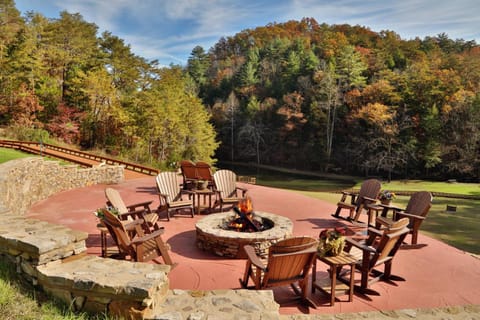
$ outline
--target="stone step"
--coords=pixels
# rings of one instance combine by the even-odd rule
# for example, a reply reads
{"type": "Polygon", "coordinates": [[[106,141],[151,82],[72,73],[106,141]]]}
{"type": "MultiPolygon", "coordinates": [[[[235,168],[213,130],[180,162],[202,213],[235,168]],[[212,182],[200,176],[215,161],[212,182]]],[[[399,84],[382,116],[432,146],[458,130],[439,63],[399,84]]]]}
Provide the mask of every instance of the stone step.
{"type": "Polygon", "coordinates": [[[279,305],[274,299],[272,290],[248,290],[244,289],[232,290],[215,290],[209,291],[181,290],[175,289],[169,291],[164,302],[156,307],[153,311],[151,316],[145,319],[158,320],[205,319],[214,320],[247,319],[251,320],[260,319],[271,320],[280,318],[279,309],[279,305]]]}
{"type": "Polygon", "coordinates": [[[46,291],[63,300],[68,305],[73,306],[76,311],[85,311],[99,313],[107,312],[112,315],[122,316],[128,319],[132,318],[139,318],[143,319],[150,315],[156,306],[164,302],[169,288],[169,283],[167,275],[171,266],[148,263],[141,263],[90,256],[81,257],[52,262],[38,267],[38,284],[46,291]]]}

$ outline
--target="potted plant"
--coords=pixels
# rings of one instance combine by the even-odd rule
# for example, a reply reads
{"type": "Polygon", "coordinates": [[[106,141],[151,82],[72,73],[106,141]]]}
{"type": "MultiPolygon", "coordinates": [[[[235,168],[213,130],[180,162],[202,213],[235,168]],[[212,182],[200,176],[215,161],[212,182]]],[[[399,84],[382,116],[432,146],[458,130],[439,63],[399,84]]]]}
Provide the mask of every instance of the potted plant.
{"type": "Polygon", "coordinates": [[[103,220],[105,215],[104,216],[104,211],[108,211],[115,215],[118,215],[119,213],[119,212],[116,208],[112,207],[107,207],[109,208],[99,208],[94,211],[94,215],[101,221],[103,220]]]}
{"type": "Polygon", "coordinates": [[[197,180],[197,189],[199,190],[203,190],[207,189],[208,185],[208,181],[206,180],[197,180]]]}
{"type": "Polygon", "coordinates": [[[382,190],[379,195],[379,199],[382,204],[386,205],[390,205],[391,201],[396,198],[396,197],[395,193],[387,190],[382,190]]]}
{"type": "Polygon", "coordinates": [[[336,228],[332,229],[325,229],[320,232],[319,237],[319,244],[317,248],[318,253],[320,257],[329,256],[336,256],[340,254],[343,250],[345,245],[345,234],[346,232],[344,228],[336,228]]]}

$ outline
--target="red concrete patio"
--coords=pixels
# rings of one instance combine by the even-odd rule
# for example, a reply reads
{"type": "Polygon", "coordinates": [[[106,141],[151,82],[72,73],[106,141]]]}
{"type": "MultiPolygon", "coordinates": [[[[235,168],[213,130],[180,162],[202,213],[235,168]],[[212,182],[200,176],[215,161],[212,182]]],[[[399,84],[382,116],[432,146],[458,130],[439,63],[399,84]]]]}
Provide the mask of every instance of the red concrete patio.
{"type": "MultiPolygon", "coordinates": [[[[354,302],[344,302],[348,296],[338,296],[342,301],[337,301],[334,307],[329,307],[329,299],[317,291],[310,298],[318,305],[317,309],[308,309],[298,304],[287,301],[291,295],[289,287],[274,289],[276,299],[281,305],[280,313],[284,314],[307,313],[338,313],[419,308],[430,308],[466,305],[480,305],[480,259],[426,236],[419,234],[419,243],[429,244],[421,249],[400,250],[394,260],[393,272],[407,281],[389,283],[381,282],[375,283],[372,287],[379,295],[366,295],[354,294],[354,302]]],[[[195,244],[195,222],[204,215],[197,215],[193,218],[186,216],[174,216],[169,223],[163,218],[162,223],[166,230],[164,238],[171,245],[171,257],[179,265],[169,273],[171,289],[188,289],[203,290],[240,288],[238,279],[243,275],[245,261],[220,258],[211,253],[200,251],[195,244]]],[[[89,254],[100,255],[100,240],[93,211],[105,205],[104,184],[62,192],[32,206],[26,216],[60,224],[89,233],[87,245],[89,254]]],[[[316,237],[323,228],[345,224],[330,216],[336,207],[331,204],[288,191],[253,185],[243,185],[248,189],[256,210],[269,212],[289,217],[294,224],[293,234],[316,237]]],[[[125,202],[129,204],[146,200],[153,200],[153,209],[158,205],[154,176],[126,181],[118,185],[110,186],[119,190],[125,202]]],[[[317,277],[326,276],[325,267],[319,262],[317,277]]]]}

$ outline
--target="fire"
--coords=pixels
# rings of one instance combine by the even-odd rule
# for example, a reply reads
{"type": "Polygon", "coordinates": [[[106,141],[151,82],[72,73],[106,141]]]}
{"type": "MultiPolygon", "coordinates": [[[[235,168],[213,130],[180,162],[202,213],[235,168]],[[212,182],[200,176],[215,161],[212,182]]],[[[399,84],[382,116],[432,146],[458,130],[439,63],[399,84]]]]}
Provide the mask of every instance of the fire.
{"type": "Polygon", "coordinates": [[[246,197],[246,198],[240,201],[238,205],[239,208],[241,212],[247,214],[252,212],[253,211],[253,207],[252,202],[250,197],[246,197]]]}
{"type": "Polygon", "coordinates": [[[233,211],[237,212],[237,217],[232,221],[230,221],[228,227],[236,230],[242,232],[252,232],[261,231],[263,228],[262,223],[254,219],[254,215],[252,201],[250,197],[246,197],[246,198],[239,201],[238,205],[233,207],[233,211]]]}

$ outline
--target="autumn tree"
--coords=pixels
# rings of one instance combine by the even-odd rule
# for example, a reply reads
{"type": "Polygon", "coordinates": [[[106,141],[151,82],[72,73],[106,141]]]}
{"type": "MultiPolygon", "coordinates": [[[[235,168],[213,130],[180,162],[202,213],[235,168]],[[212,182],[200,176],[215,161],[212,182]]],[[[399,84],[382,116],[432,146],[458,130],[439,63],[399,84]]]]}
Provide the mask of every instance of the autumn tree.
{"type": "Polygon", "coordinates": [[[165,68],[158,71],[158,80],[152,81],[152,88],[141,92],[136,96],[137,113],[130,115],[135,118],[137,131],[135,133],[143,142],[144,148],[143,152],[150,162],[166,166],[170,163],[176,162],[185,158],[196,160],[205,160],[210,162],[217,144],[213,128],[209,121],[209,116],[199,98],[192,92],[187,90],[189,81],[180,68],[165,68]]]}

